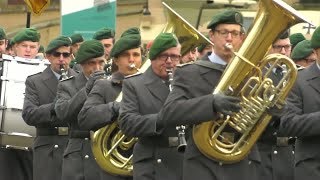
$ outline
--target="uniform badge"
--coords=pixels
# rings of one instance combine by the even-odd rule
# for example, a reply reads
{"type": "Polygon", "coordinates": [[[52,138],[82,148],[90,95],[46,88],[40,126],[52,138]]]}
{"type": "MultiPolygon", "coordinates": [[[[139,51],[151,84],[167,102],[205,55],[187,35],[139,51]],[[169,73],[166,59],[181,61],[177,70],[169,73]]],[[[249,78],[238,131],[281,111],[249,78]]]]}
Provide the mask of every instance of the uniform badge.
{"type": "Polygon", "coordinates": [[[235,22],[237,23],[241,23],[241,15],[240,14],[236,12],[234,16],[235,22]]]}

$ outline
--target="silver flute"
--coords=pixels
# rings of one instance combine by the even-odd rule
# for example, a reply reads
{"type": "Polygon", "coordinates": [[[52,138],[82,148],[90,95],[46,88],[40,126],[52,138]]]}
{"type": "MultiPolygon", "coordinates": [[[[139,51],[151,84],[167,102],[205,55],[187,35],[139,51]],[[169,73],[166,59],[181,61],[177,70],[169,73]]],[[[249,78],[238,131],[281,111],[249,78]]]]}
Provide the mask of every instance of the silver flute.
{"type": "MultiPolygon", "coordinates": [[[[187,144],[185,136],[185,132],[186,126],[184,125],[179,125],[175,127],[178,132],[178,143],[179,143],[177,147],[177,151],[180,152],[184,152],[186,148],[187,144]]],[[[168,69],[166,70],[168,74],[169,87],[170,93],[172,90],[173,74],[173,69],[168,69]]]]}

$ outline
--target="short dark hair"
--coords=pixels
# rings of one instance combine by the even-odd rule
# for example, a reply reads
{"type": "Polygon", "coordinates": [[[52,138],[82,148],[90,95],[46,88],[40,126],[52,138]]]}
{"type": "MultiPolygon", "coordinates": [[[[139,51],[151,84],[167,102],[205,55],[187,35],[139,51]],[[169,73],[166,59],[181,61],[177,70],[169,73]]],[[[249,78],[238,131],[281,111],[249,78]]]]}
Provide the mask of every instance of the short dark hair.
{"type": "Polygon", "coordinates": [[[273,43],[274,43],[278,40],[281,39],[285,39],[289,38],[290,30],[288,29],[279,34],[273,43]]]}

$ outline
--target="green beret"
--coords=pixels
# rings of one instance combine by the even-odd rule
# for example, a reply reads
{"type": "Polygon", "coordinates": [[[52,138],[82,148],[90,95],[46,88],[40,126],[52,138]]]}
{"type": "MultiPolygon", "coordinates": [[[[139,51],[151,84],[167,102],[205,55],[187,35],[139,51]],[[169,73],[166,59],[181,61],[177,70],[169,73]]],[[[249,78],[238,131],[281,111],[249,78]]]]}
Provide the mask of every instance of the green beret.
{"type": "Polygon", "coordinates": [[[113,47],[110,54],[111,57],[118,57],[119,54],[127,50],[140,47],[141,43],[141,37],[140,32],[138,28],[131,28],[123,32],[123,33],[118,41],[117,40],[113,47]]]}
{"type": "Polygon", "coordinates": [[[300,42],[306,39],[303,35],[302,33],[295,33],[289,36],[290,42],[292,45],[292,47],[294,47],[300,42]]]}
{"type": "Polygon", "coordinates": [[[311,41],[307,40],[302,40],[304,41],[299,42],[292,51],[291,56],[291,57],[294,61],[303,59],[307,57],[312,53],[313,49],[311,47],[311,41]]]}
{"type": "Polygon", "coordinates": [[[170,33],[160,33],[154,40],[149,52],[149,56],[150,60],[154,60],[160,53],[168,49],[173,47],[177,47],[179,43],[177,38],[174,34],[170,33]]]}
{"type": "Polygon", "coordinates": [[[30,28],[26,28],[24,29],[19,32],[13,37],[13,41],[14,43],[18,43],[23,41],[27,41],[38,42],[40,41],[40,34],[36,29],[30,28]]]}
{"type": "Polygon", "coordinates": [[[134,28],[130,28],[123,32],[121,36],[121,37],[134,34],[140,34],[140,29],[136,27],[132,27],[134,28]]]}
{"type": "Polygon", "coordinates": [[[45,52],[49,54],[56,50],[57,49],[62,46],[71,46],[71,39],[69,37],[65,36],[60,36],[51,41],[50,42],[47,47],[45,52]]]}
{"type": "Polygon", "coordinates": [[[77,53],[75,58],[78,64],[81,64],[88,60],[92,59],[93,58],[100,57],[104,55],[104,48],[100,41],[96,40],[89,40],[84,42],[83,42],[80,47],[77,53]]]}
{"type": "Polygon", "coordinates": [[[103,28],[95,32],[94,36],[93,34],[93,39],[99,40],[106,39],[114,38],[115,34],[115,31],[113,29],[107,28],[103,28]]]}
{"type": "Polygon", "coordinates": [[[6,39],[6,34],[3,28],[0,27],[0,40],[5,39],[6,39]]]}
{"type": "Polygon", "coordinates": [[[311,39],[311,47],[314,49],[320,48],[320,26],[318,26],[314,32],[311,39]]]}
{"type": "Polygon", "coordinates": [[[238,11],[234,9],[228,9],[223,11],[222,11],[215,15],[213,17],[211,21],[208,25],[207,28],[210,29],[214,29],[217,25],[222,24],[238,24],[242,26],[243,26],[243,15],[238,11]]]}
{"type": "Polygon", "coordinates": [[[70,37],[72,41],[72,45],[80,42],[83,42],[84,40],[83,36],[80,34],[74,34],[70,36],[70,37]]]}

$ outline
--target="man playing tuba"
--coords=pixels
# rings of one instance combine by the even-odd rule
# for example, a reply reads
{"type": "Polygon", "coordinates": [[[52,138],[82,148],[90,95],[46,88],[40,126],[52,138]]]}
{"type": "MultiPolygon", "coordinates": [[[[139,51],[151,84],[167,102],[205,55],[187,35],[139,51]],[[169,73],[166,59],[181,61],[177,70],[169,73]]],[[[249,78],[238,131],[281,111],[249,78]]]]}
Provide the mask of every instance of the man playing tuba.
{"type": "MultiPolygon", "coordinates": [[[[190,64],[183,65],[176,70],[173,86],[173,90],[169,95],[158,120],[163,120],[158,124],[163,124],[167,126],[186,125],[191,125],[198,124],[202,122],[209,121],[218,117],[218,113],[229,114],[240,111],[239,99],[221,94],[212,95],[212,91],[218,83],[223,72],[226,66],[231,60],[233,56],[233,52],[226,45],[232,46],[235,51],[239,49],[245,37],[243,30],[243,17],[241,13],[232,9],[228,9],[219,13],[213,17],[212,21],[208,24],[208,29],[210,29],[209,36],[214,45],[212,53],[201,60],[196,61],[194,64],[190,64]]],[[[228,180],[239,179],[254,180],[258,179],[258,172],[260,157],[256,147],[252,149],[251,153],[245,159],[233,164],[222,164],[217,161],[210,159],[200,152],[195,143],[193,137],[187,138],[187,146],[184,158],[183,180],[190,180],[198,179],[205,180],[228,180]]],[[[232,131],[229,135],[230,142],[233,138],[232,131]]]]}
{"type": "MultiPolygon", "coordinates": [[[[98,81],[93,88],[88,96],[88,97],[78,116],[79,127],[83,129],[95,131],[107,125],[114,123],[117,118],[119,113],[120,103],[115,100],[118,96],[122,89],[122,84],[124,77],[133,74],[137,72],[137,68],[141,67],[142,55],[141,38],[140,33],[138,28],[130,28],[122,34],[121,38],[116,42],[111,52],[111,56],[113,57],[113,61],[116,65],[118,70],[112,74],[111,79],[103,79],[98,81]]],[[[119,180],[124,179],[131,179],[128,177],[121,177],[122,174],[117,174],[121,176],[115,176],[116,172],[107,172],[103,174],[104,179],[109,179],[112,175],[114,180],[117,179],[119,180]]],[[[132,151],[130,150],[127,152],[123,152],[124,156],[131,155],[132,151]]],[[[100,159],[96,161],[113,161],[110,159],[100,159]]],[[[108,141],[112,142],[113,137],[109,135],[108,141]]],[[[101,167],[105,169],[108,169],[108,167],[101,167]]],[[[108,164],[112,164],[112,162],[108,162],[108,164]]],[[[98,158],[104,158],[102,157],[95,157],[98,158]]],[[[128,172],[129,175],[132,172],[128,172]]]]}

